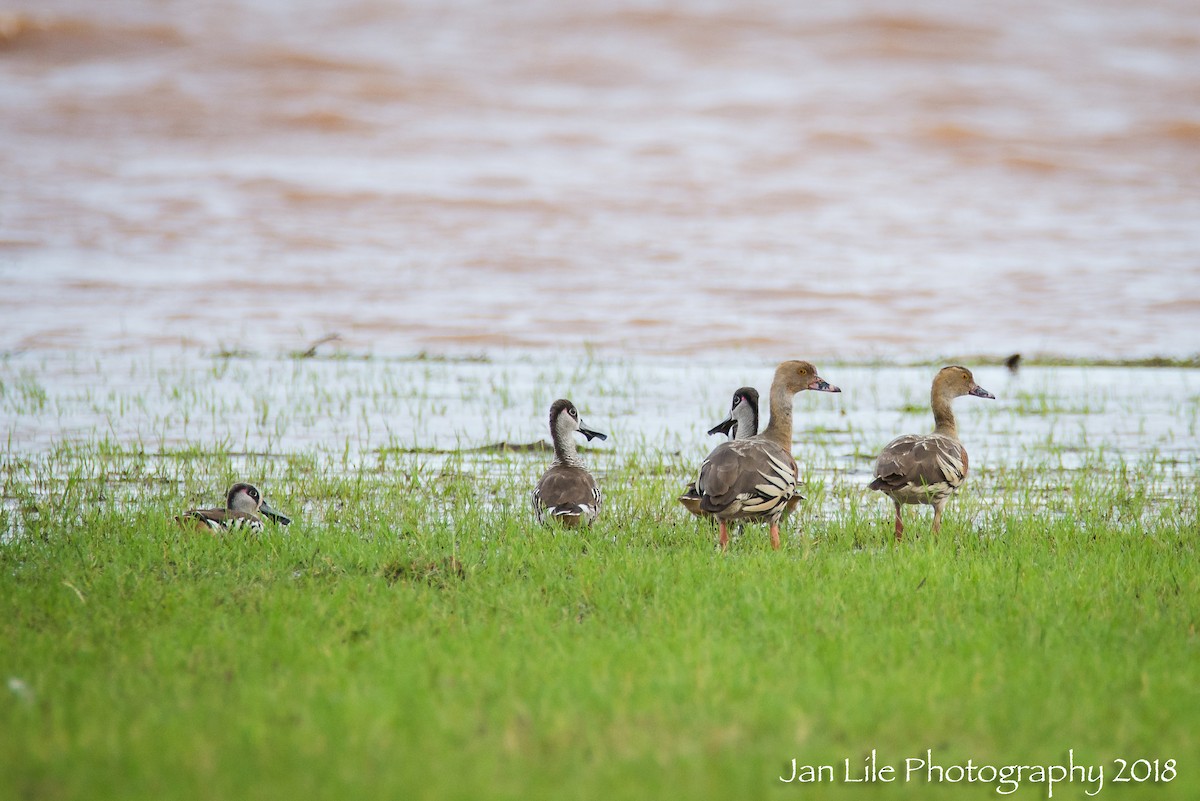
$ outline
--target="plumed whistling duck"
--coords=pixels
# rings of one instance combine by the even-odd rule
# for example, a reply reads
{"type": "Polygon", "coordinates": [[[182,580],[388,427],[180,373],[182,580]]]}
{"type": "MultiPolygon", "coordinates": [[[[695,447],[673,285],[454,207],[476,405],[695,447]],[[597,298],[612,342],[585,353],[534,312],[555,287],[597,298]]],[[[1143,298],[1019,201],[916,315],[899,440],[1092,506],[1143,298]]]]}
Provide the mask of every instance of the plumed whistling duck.
{"type": "Polygon", "coordinates": [[[798,468],[791,452],[793,399],[798,392],[809,390],[836,392],[841,390],[822,379],[812,364],[804,361],[788,361],[778,365],[772,382],[769,399],[770,417],[767,427],[760,435],[723,443],[715,448],[702,463],[696,484],[701,496],[700,509],[716,518],[719,524],[719,543],[722,551],[729,545],[728,522],[741,520],[764,520],[769,524],[772,549],[780,548],[779,521],[796,492],[798,468]]]}
{"type": "Polygon", "coordinates": [[[947,502],[963,483],[968,471],[968,455],[959,438],[951,403],[955,398],[966,395],[995,400],[994,395],[977,385],[971,372],[963,366],[948,366],[939,371],[932,382],[931,403],[935,424],[933,433],[903,435],[890,442],[878,456],[874,470],[874,480],[868,485],[870,489],[881,491],[893,500],[895,508],[895,538],[901,540],[904,528],[901,517],[901,505],[906,504],[928,504],[934,507],[932,531],[935,535],[940,532],[942,512],[947,502]]]}

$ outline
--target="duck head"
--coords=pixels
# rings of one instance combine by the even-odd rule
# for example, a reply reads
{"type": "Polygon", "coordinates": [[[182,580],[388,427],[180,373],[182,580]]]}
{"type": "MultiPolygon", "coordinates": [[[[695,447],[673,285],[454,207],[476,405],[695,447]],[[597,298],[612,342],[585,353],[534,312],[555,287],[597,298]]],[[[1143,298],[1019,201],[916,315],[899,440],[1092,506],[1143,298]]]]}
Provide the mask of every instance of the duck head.
{"type": "Polygon", "coordinates": [[[552,405],[550,411],[550,426],[553,434],[561,441],[567,440],[573,433],[577,432],[585,436],[589,441],[593,439],[606,440],[607,435],[585,426],[575,406],[571,401],[564,399],[558,399],[552,405]]]}
{"type": "Polygon", "coordinates": [[[226,510],[252,514],[260,514],[282,525],[288,525],[292,522],[290,518],[279,512],[269,505],[255,486],[247,483],[237,483],[231,487],[227,495],[226,510]]]}
{"type": "Polygon", "coordinates": [[[794,360],[784,362],[777,367],[773,387],[781,384],[792,394],[807,390],[812,390],[837,393],[841,392],[840,388],[830,384],[821,378],[812,364],[806,361],[794,360]]]}
{"type": "Polygon", "coordinates": [[[976,383],[970,370],[962,366],[954,365],[943,368],[935,377],[933,385],[933,395],[951,398],[968,395],[989,399],[995,399],[994,395],[980,386],[976,383]]]}
{"type": "Polygon", "coordinates": [[[707,431],[709,435],[720,433],[727,435],[731,440],[755,435],[758,431],[759,425],[759,393],[752,387],[741,387],[734,393],[729,414],[725,420],[707,431]]]}

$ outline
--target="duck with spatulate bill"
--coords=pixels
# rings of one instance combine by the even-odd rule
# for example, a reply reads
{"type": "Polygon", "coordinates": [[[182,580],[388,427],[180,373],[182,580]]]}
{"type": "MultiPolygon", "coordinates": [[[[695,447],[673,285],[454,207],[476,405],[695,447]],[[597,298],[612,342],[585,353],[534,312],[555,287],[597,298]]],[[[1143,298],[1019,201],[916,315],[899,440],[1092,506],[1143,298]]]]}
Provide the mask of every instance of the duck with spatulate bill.
{"type": "Polygon", "coordinates": [[[810,362],[792,360],[778,365],[772,382],[769,399],[770,417],[767,427],[761,434],[742,440],[729,441],[716,447],[702,463],[697,483],[701,498],[700,509],[718,519],[720,548],[724,551],[729,541],[728,522],[744,520],[764,520],[769,524],[772,549],[780,548],[779,522],[797,491],[798,467],[791,451],[792,435],[792,406],[795,394],[806,390],[841,392],[838,388],[823,380],[810,362]]]}
{"type": "Polygon", "coordinates": [[[903,504],[924,504],[934,506],[932,534],[940,533],[942,512],[946,504],[964,483],[968,470],[968,456],[965,448],[959,440],[957,427],[951,404],[955,398],[966,395],[995,400],[994,395],[978,385],[968,368],[956,365],[943,368],[934,378],[931,390],[931,403],[935,424],[934,432],[925,435],[913,434],[900,436],[888,444],[878,456],[874,470],[874,479],[867,487],[882,492],[893,500],[895,511],[895,538],[901,540],[904,528],[900,512],[903,504]]]}
{"type": "Polygon", "coordinates": [[[195,526],[215,533],[234,530],[249,530],[259,534],[263,531],[262,516],[282,525],[288,525],[292,522],[290,518],[274,509],[264,498],[258,488],[251,484],[240,482],[233,485],[228,491],[224,508],[192,509],[175,519],[180,525],[195,526]]]}
{"type": "MultiPolygon", "coordinates": [[[[725,420],[708,430],[708,435],[723,433],[731,440],[745,439],[757,435],[759,424],[759,393],[752,387],[744,386],[735,391],[729,413],[725,420]]],[[[694,480],[677,500],[692,514],[701,517],[710,517],[700,510],[701,496],[694,480]]]]}
{"type": "Polygon", "coordinates": [[[594,438],[604,440],[608,436],[584,425],[574,404],[565,398],[552,403],[549,422],[554,451],[554,459],[539,481],[532,495],[532,505],[537,521],[542,524],[551,519],[567,526],[589,525],[598,517],[602,502],[602,494],[598,485],[578,454],[573,435],[577,433],[584,435],[589,441],[594,438]]]}

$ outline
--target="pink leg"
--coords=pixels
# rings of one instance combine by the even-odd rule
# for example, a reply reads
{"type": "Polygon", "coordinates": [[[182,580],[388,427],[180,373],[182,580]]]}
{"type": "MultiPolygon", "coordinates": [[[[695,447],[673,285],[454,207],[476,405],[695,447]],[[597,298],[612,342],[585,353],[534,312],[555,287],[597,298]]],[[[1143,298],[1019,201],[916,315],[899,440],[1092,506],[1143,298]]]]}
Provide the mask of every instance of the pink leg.
{"type": "Polygon", "coordinates": [[[895,538],[899,542],[902,538],[904,528],[901,517],[901,504],[895,501],[895,538]]]}
{"type": "Polygon", "coordinates": [[[721,552],[726,551],[729,540],[729,536],[727,524],[724,520],[719,520],[719,544],[721,552]]]}
{"type": "Polygon", "coordinates": [[[934,513],[932,525],[932,532],[935,536],[940,534],[942,512],[945,505],[945,501],[934,505],[934,513]]]}
{"type": "Polygon", "coordinates": [[[780,541],[779,526],[777,522],[773,522],[770,526],[770,538],[773,551],[774,550],[780,550],[780,541]]]}

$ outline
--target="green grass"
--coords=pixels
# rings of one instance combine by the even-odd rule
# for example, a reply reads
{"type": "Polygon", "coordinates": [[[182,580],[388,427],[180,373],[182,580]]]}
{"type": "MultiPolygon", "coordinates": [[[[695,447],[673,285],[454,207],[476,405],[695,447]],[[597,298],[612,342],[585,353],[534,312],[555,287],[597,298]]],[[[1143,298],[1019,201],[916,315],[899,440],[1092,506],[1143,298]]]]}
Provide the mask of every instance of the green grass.
{"type": "MultiPolygon", "coordinates": [[[[1192,479],[1168,479],[1150,463],[1079,472],[1073,480],[1047,479],[1045,464],[978,473],[949,508],[941,539],[928,536],[929,510],[905,510],[911,540],[891,542],[889,504],[842,475],[812,475],[799,518],[785,522],[785,548],[771,553],[763,530],[750,526],[725,555],[714,551],[715,533],[674,504],[687,465],[648,451],[588,457],[602,469],[608,507],[594,529],[573,533],[534,527],[525,499],[545,456],[500,456],[482,473],[454,458],[434,463],[422,454],[381,453],[379,463],[348,471],[302,456],[279,461],[191,451],[159,457],[108,445],[6,461],[0,575],[0,799],[531,798],[994,797],[996,785],[836,784],[807,789],[779,782],[791,762],[857,765],[875,747],[882,763],[899,766],[931,747],[942,764],[1062,764],[1071,748],[1077,761],[1106,766],[1104,797],[1191,799],[1200,794],[1200,582],[1198,492],[1192,479]],[[268,498],[297,522],[254,539],[181,533],[170,518],[238,474],[261,481],[268,498]],[[1113,759],[1177,759],[1178,778],[1154,786],[1112,785],[1113,759]],[[1058,493],[1037,492],[1038,472],[1058,493]]],[[[1045,785],[1024,785],[1012,798],[1045,798],[1045,785]]],[[[1055,788],[1054,798],[1083,798],[1079,784],[1055,788]]]]}
{"type": "MultiPolygon", "coordinates": [[[[1194,443],[1200,409],[1191,372],[1140,371],[1131,379],[1084,367],[976,371],[1000,400],[957,404],[973,474],[948,509],[941,539],[929,537],[929,509],[906,509],[907,541],[892,542],[890,503],[864,488],[875,452],[898,433],[927,430],[930,369],[821,365],[844,394],[797,399],[796,440],[808,499],[784,526],[784,550],[771,553],[764,530],[752,526],[721,555],[712,528],[687,516],[674,500],[711,441],[699,433],[723,416],[729,388],[769,379],[771,365],[712,367],[643,360],[223,358],[165,355],[114,358],[8,356],[0,360],[0,716],[0,799],[524,798],[995,797],[997,785],[837,784],[805,788],[779,782],[792,762],[859,766],[871,749],[896,768],[932,749],[940,764],[1059,765],[1067,759],[1106,767],[1103,797],[1200,798],[1200,582],[1196,551],[1200,498],[1194,443]],[[563,394],[612,439],[585,451],[606,492],[606,510],[594,529],[572,533],[535,527],[527,497],[548,455],[520,445],[545,438],[545,408],[563,394]],[[233,480],[253,480],[296,524],[255,537],[216,538],[177,530],[172,517],[190,506],[214,504],[233,480]],[[1114,759],[1176,760],[1177,778],[1150,787],[1113,784],[1114,759]]],[[[1025,783],[1013,797],[1046,798],[1047,787],[1025,783]]],[[[1055,787],[1054,798],[1085,798],[1079,784],[1055,787]]]]}

